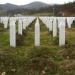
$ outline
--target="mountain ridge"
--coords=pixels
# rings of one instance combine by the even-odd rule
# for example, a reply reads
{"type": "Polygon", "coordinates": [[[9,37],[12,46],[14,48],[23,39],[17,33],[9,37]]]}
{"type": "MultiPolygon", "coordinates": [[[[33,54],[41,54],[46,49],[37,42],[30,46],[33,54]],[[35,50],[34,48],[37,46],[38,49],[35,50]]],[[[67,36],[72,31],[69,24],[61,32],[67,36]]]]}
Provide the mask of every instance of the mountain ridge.
{"type": "Polygon", "coordinates": [[[20,9],[18,8],[23,9],[37,9],[45,7],[49,7],[50,5],[43,2],[36,1],[25,5],[17,5],[9,3],[4,4],[0,4],[0,7],[4,10],[9,10],[20,9]]]}

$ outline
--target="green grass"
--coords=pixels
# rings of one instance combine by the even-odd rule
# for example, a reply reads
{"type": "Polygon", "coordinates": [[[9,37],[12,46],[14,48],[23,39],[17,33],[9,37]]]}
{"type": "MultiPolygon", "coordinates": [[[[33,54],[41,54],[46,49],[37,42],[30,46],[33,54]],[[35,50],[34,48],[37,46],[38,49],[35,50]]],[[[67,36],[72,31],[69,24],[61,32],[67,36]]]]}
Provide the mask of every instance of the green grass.
{"type": "Polygon", "coordinates": [[[21,44],[15,48],[10,47],[9,44],[9,29],[6,30],[2,27],[0,27],[1,30],[4,30],[2,31],[0,31],[0,73],[2,72],[6,72],[6,75],[34,75],[34,71],[35,73],[35,75],[44,75],[42,74],[41,74],[43,69],[46,73],[45,75],[75,75],[75,71],[74,73],[75,68],[73,68],[73,65],[75,67],[75,65],[70,63],[72,66],[68,66],[71,68],[73,69],[68,70],[68,67],[64,72],[64,65],[69,65],[67,64],[69,63],[65,64],[67,63],[64,61],[68,60],[70,62],[72,59],[73,61],[71,62],[75,62],[74,59],[75,61],[75,29],[74,27],[70,29],[66,29],[66,38],[67,44],[65,46],[61,47],[58,46],[58,44],[55,44],[54,39],[56,39],[51,36],[53,35],[49,33],[48,30],[44,24],[40,21],[40,29],[41,33],[40,36],[41,36],[40,40],[41,38],[40,45],[41,43],[40,47],[35,47],[34,44],[34,29],[35,21],[27,28],[26,33],[26,34],[20,37],[24,41],[20,41],[24,43],[22,44],[21,44]],[[11,71],[14,69],[16,71],[11,71]],[[45,69],[46,66],[46,71],[45,69]],[[66,72],[69,71],[68,73],[66,72]],[[51,66],[50,64],[51,62],[51,66]]]}
{"type": "Polygon", "coordinates": [[[36,13],[30,15],[32,16],[53,16],[53,13],[51,12],[47,12],[45,13],[36,13]]]}

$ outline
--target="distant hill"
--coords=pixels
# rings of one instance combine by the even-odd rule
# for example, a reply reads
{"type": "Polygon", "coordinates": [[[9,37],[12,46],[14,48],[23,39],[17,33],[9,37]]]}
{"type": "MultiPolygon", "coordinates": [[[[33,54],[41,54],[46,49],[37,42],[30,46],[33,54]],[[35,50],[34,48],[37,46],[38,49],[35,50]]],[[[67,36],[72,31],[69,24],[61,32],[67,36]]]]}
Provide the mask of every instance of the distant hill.
{"type": "Polygon", "coordinates": [[[42,2],[33,2],[31,3],[26,5],[22,5],[20,6],[8,3],[4,4],[0,4],[0,7],[4,10],[8,10],[21,9],[34,9],[36,10],[42,8],[46,7],[44,8],[51,6],[47,4],[42,2]]]}
{"type": "Polygon", "coordinates": [[[67,14],[67,16],[73,14],[75,14],[75,2],[71,2],[66,4],[58,5],[59,4],[55,5],[57,4],[51,5],[53,4],[48,4],[41,2],[36,2],[38,1],[34,2],[33,2],[29,4],[23,5],[16,5],[8,3],[6,4],[0,4],[0,10],[4,12],[2,13],[3,15],[5,11],[5,15],[9,15],[20,14],[29,15],[37,13],[53,13],[53,8],[54,10],[54,14],[57,16],[61,15],[59,16],[63,15],[60,13],[64,13],[66,17],[67,14]]]}
{"type": "Polygon", "coordinates": [[[50,5],[47,4],[42,2],[32,2],[32,3],[25,5],[21,6],[21,8],[28,9],[32,9],[37,10],[37,9],[49,7],[50,5]]]}
{"type": "Polygon", "coordinates": [[[18,9],[20,7],[18,6],[13,4],[7,3],[5,4],[0,4],[0,8],[3,10],[7,10],[5,11],[10,10],[18,9]]]}
{"type": "Polygon", "coordinates": [[[41,2],[36,2],[38,1],[34,2],[33,2],[29,4],[23,5],[16,5],[8,3],[6,4],[0,4],[0,8],[4,11],[6,11],[7,15],[10,14],[14,15],[12,14],[19,14],[17,13],[22,14],[32,14],[40,12],[46,12],[50,11],[48,12],[52,11],[52,7],[54,6],[41,2]]]}

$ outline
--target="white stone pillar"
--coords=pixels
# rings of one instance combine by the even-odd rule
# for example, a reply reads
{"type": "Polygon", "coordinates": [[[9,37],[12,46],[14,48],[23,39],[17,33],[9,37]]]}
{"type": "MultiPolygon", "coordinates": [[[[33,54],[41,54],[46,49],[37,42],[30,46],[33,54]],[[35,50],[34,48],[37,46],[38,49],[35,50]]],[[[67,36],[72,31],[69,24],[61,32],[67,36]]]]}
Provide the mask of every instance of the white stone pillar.
{"type": "Polygon", "coordinates": [[[4,24],[4,28],[8,28],[8,21],[5,21],[4,24]]]}
{"type": "Polygon", "coordinates": [[[54,18],[53,23],[53,37],[56,37],[57,35],[57,20],[58,19],[54,18]]]}
{"type": "Polygon", "coordinates": [[[3,22],[4,18],[5,17],[1,17],[1,22],[3,25],[4,20],[3,22]]]}
{"type": "Polygon", "coordinates": [[[16,27],[14,19],[12,18],[10,21],[10,46],[12,47],[16,47],[16,27]]]}
{"type": "Polygon", "coordinates": [[[71,26],[73,22],[74,19],[71,17],[67,17],[67,20],[68,28],[71,28],[71,26]]]}
{"type": "Polygon", "coordinates": [[[26,29],[26,26],[27,28],[26,23],[26,19],[24,19],[23,22],[23,29],[27,30],[26,29]]]}
{"type": "Polygon", "coordinates": [[[35,26],[35,46],[40,46],[40,26],[38,18],[37,18],[35,26]]]}
{"type": "Polygon", "coordinates": [[[64,46],[65,44],[65,22],[62,18],[62,21],[60,21],[59,26],[59,46],[64,46]]]}
{"type": "Polygon", "coordinates": [[[19,19],[18,24],[18,34],[22,35],[22,31],[23,27],[22,28],[23,24],[22,26],[22,20],[19,19]]]}
{"type": "Polygon", "coordinates": [[[53,21],[50,17],[49,24],[49,31],[52,31],[52,27],[53,23],[52,24],[53,21]]]}
{"type": "Polygon", "coordinates": [[[4,28],[7,28],[8,26],[8,17],[3,17],[3,20],[4,28]]]}

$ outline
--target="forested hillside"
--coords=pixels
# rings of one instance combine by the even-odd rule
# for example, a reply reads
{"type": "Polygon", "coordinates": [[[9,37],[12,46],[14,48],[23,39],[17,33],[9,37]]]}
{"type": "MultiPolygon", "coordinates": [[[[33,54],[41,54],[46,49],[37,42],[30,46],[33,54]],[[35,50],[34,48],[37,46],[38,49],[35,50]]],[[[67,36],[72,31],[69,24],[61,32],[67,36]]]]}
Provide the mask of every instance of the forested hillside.
{"type": "Polygon", "coordinates": [[[1,4],[0,7],[0,15],[5,15],[12,16],[16,14],[29,15],[38,15],[36,14],[41,15],[41,13],[46,16],[46,15],[51,16],[53,15],[53,12],[55,16],[74,16],[75,14],[75,2],[66,3],[62,5],[60,5],[54,4],[54,5],[42,3],[43,2],[35,2],[25,5],[17,6],[19,5],[9,4],[10,3],[5,4],[1,4]],[[35,5],[36,5],[36,6],[35,7],[35,5]]]}

